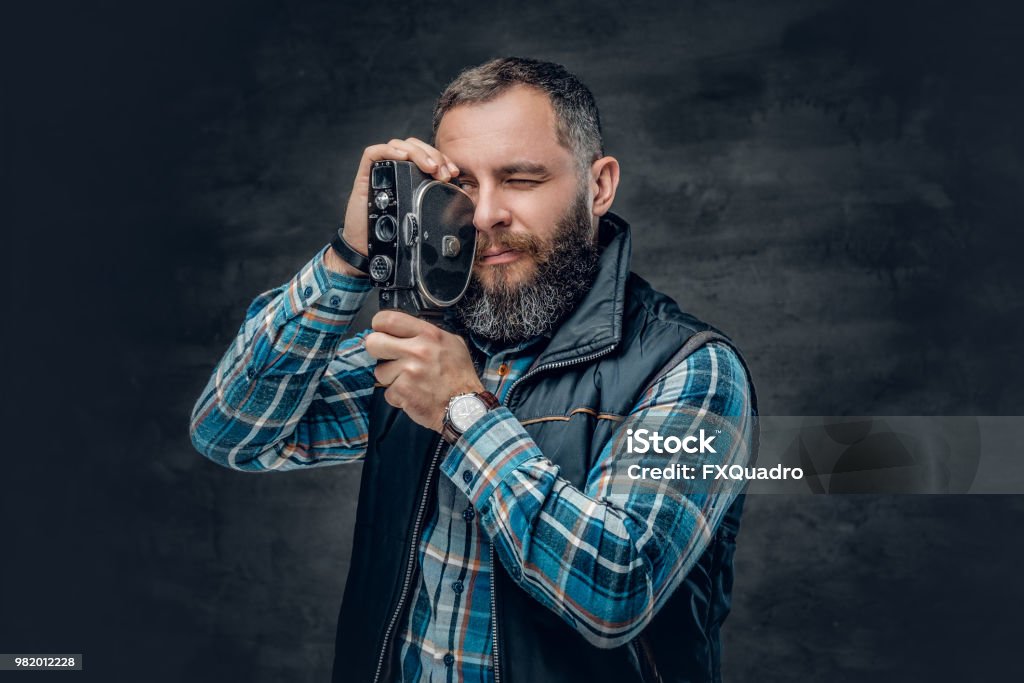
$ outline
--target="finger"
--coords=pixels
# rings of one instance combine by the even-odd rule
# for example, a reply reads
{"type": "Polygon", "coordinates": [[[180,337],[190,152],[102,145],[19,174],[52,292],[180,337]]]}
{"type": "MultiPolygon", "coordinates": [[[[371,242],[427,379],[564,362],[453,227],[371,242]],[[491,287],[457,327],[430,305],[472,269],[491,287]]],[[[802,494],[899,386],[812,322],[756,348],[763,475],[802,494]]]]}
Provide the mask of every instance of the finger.
{"type": "Polygon", "coordinates": [[[406,150],[409,154],[408,160],[416,163],[420,170],[442,181],[446,182],[451,179],[452,174],[445,158],[439,151],[415,138],[404,140],[393,139],[388,144],[406,150]]]}
{"type": "Polygon", "coordinates": [[[402,356],[392,342],[396,339],[384,333],[374,332],[366,335],[364,339],[364,346],[368,354],[379,361],[393,360],[402,356]]]}
{"type": "Polygon", "coordinates": [[[385,333],[375,332],[367,335],[365,339],[365,347],[368,353],[379,361],[387,361],[422,356],[423,346],[422,340],[418,338],[403,338],[395,337],[385,333]]]}
{"type": "Polygon", "coordinates": [[[409,338],[421,335],[433,335],[436,327],[430,323],[400,311],[394,310],[385,310],[377,313],[371,321],[371,327],[377,332],[381,332],[394,337],[409,338]]]}
{"type": "Polygon", "coordinates": [[[389,361],[378,361],[374,370],[374,376],[381,386],[390,387],[403,371],[402,360],[391,360],[389,361]]]}
{"type": "Polygon", "coordinates": [[[384,392],[384,398],[388,404],[398,409],[403,409],[403,404],[398,391],[391,387],[384,392]]]}
{"type": "Polygon", "coordinates": [[[441,164],[445,165],[452,176],[457,176],[460,172],[458,167],[452,160],[452,159],[433,146],[415,137],[410,137],[405,141],[418,146],[431,154],[433,158],[439,160],[441,164]]]}

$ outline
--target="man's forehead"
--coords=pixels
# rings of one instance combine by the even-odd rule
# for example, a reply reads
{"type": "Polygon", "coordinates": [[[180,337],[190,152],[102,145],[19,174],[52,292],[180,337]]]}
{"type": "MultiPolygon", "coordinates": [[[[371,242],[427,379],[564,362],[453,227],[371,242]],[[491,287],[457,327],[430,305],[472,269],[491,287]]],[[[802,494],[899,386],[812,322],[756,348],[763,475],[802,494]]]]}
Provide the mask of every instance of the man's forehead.
{"type": "Polygon", "coordinates": [[[532,164],[546,167],[559,164],[563,157],[572,155],[558,142],[555,115],[548,96],[534,87],[517,86],[486,102],[459,105],[446,112],[438,127],[434,146],[460,164],[481,164],[491,167],[503,167],[515,164],[532,164]]]}

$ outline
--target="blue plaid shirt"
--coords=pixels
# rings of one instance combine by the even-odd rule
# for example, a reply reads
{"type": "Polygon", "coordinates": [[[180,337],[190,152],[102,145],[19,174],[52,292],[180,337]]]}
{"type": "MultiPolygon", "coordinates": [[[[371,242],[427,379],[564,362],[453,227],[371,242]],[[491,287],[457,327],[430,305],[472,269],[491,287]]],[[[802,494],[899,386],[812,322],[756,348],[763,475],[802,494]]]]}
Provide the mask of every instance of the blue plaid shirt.
{"type": "MultiPolygon", "coordinates": [[[[508,408],[499,407],[478,420],[443,457],[435,511],[425,526],[418,554],[420,570],[406,621],[398,633],[401,671],[405,681],[493,681],[490,605],[492,544],[497,559],[543,607],[552,610],[596,647],[614,647],[629,641],[647,624],[703,552],[737,489],[660,482],[656,488],[628,477],[627,463],[661,468],[685,457],[653,453],[647,458],[624,454],[625,441],[618,432],[602,451],[582,491],[564,480],[508,408]]],[[[285,285],[260,295],[250,306],[237,337],[220,362],[192,412],[191,435],[195,447],[214,462],[243,471],[279,471],[357,461],[366,454],[369,399],[374,388],[374,359],[364,351],[364,332],[348,337],[350,323],[370,288],[367,279],[343,277],[324,268],[321,252],[285,285]]],[[[749,383],[741,362],[727,345],[712,343],[697,350],[640,394],[626,422],[673,434],[694,433],[703,428],[716,430],[716,465],[748,464],[752,426],[749,383]]],[[[486,359],[481,380],[500,400],[542,349],[542,339],[498,351],[476,344],[486,359]]]]}

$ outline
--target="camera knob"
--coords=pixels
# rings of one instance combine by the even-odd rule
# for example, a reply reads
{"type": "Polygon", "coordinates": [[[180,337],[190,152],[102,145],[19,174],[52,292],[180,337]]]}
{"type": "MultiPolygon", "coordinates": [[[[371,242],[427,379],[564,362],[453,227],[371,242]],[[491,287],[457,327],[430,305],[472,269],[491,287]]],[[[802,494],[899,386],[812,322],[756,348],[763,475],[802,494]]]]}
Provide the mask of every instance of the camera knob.
{"type": "Polygon", "coordinates": [[[376,194],[375,199],[375,203],[377,207],[381,210],[386,209],[390,202],[390,199],[386,191],[381,191],[376,194]]]}
{"type": "Polygon", "coordinates": [[[459,254],[461,250],[461,243],[457,237],[450,235],[444,235],[442,241],[442,255],[448,258],[456,258],[459,254]]]}
{"type": "Polygon", "coordinates": [[[387,281],[392,272],[393,267],[393,263],[392,259],[384,255],[377,255],[370,261],[369,271],[370,275],[375,281],[382,282],[387,281]]]}
{"type": "Polygon", "coordinates": [[[404,237],[406,246],[412,246],[418,238],[418,224],[414,214],[411,213],[406,215],[403,222],[404,230],[404,237]]]}

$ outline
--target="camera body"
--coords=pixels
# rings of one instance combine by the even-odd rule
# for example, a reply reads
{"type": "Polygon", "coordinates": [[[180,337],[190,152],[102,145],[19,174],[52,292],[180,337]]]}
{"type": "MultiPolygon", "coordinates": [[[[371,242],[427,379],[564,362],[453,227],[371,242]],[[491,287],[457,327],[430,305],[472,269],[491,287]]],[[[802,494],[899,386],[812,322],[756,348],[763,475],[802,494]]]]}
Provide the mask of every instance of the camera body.
{"type": "Polygon", "coordinates": [[[411,162],[386,160],[373,163],[368,198],[368,242],[369,270],[372,284],[378,288],[380,309],[398,309],[423,318],[440,318],[446,308],[454,304],[463,296],[469,283],[475,259],[476,231],[473,221],[474,205],[469,196],[457,186],[439,181],[423,173],[411,162]]]}

